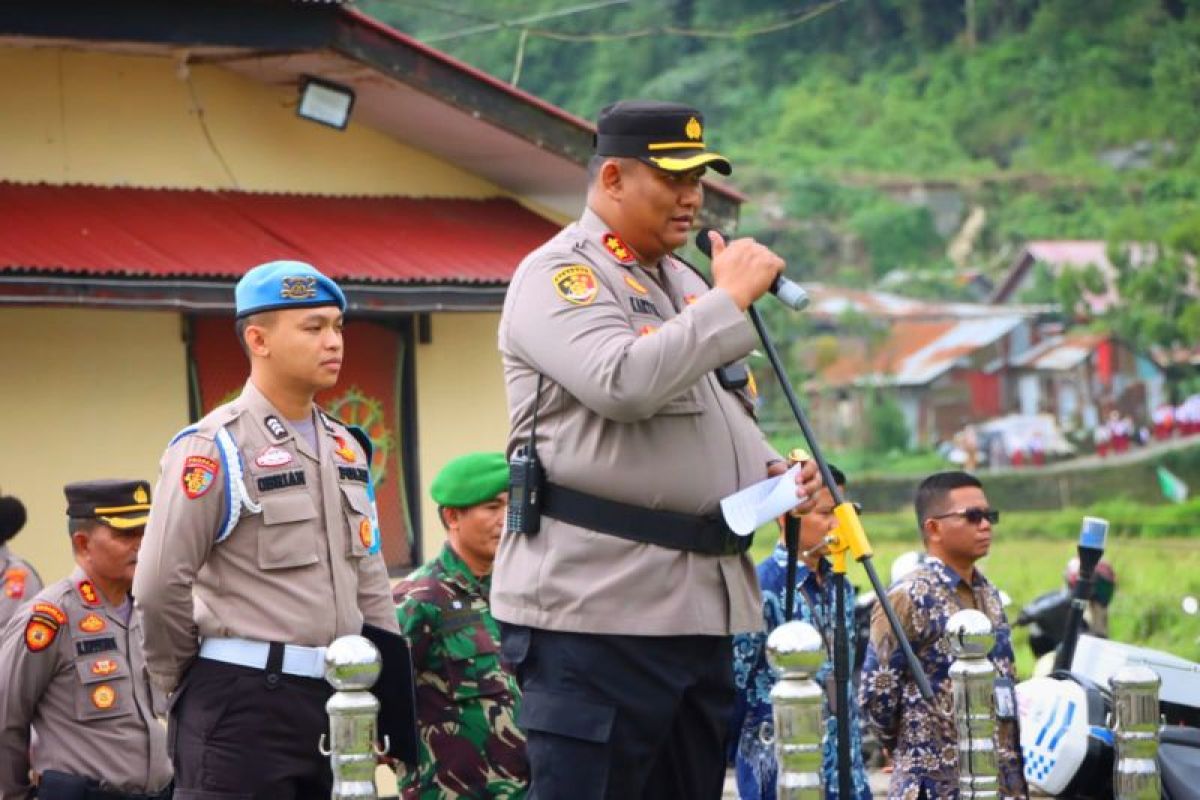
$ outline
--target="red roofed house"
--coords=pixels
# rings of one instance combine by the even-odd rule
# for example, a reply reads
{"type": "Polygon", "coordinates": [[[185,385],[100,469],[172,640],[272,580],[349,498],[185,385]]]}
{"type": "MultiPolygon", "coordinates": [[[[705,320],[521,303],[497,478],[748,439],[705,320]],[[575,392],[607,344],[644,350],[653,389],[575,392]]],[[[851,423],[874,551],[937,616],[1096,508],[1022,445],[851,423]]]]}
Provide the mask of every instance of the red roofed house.
{"type": "Polygon", "coordinates": [[[816,375],[806,385],[819,435],[841,447],[861,447],[865,441],[865,409],[870,392],[882,390],[901,407],[913,444],[929,445],[948,438],[967,423],[1009,412],[1016,390],[1007,367],[1013,357],[1029,347],[1034,311],[1023,307],[997,307],[966,303],[934,303],[878,292],[813,285],[808,287],[813,301],[807,311],[836,333],[836,357],[816,367],[816,375]],[[864,318],[879,324],[881,339],[876,344],[858,328],[864,318]],[[846,313],[855,314],[851,330],[844,323],[846,313]]]}
{"type": "MultiPolygon", "coordinates": [[[[375,464],[386,559],[397,571],[437,551],[442,537],[426,487],[444,461],[471,449],[502,449],[508,429],[495,330],[507,280],[521,257],[580,211],[593,129],[587,122],[481,73],[342,4],[277,0],[110,0],[25,0],[0,5],[0,198],[0,416],[6,422],[0,488],[25,500],[32,530],[14,543],[52,580],[68,567],[61,486],[72,480],[101,477],[157,477],[159,455],[173,434],[239,389],[248,369],[233,334],[233,285],[250,266],[280,258],[308,260],[341,282],[349,299],[346,360],[340,385],[321,400],[339,416],[367,426],[379,451],[375,464]]],[[[706,202],[710,224],[733,225],[741,196],[713,185],[706,202]]]]}

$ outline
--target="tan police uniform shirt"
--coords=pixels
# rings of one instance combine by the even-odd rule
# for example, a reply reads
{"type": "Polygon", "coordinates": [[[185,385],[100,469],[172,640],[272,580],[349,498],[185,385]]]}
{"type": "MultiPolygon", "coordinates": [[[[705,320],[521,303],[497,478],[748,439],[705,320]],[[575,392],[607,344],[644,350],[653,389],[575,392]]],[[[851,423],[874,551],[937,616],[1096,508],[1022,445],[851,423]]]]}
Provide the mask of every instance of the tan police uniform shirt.
{"type": "Polygon", "coordinates": [[[364,620],[391,631],[398,631],[383,555],[368,553],[372,540],[372,512],[367,490],[369,467],[363,449],[342,424],[316,412],[317,452],[249,380],[238,399],[219,407],[177,437],[165,452],[135,576],[135,596],[144,612],[147,632],[146,653],[152,676],[165,691],[172,691],[198,651],[200,637],[229,637],[310,646],[326,646],[339,636],[361,633],[364,620]],[[223,426],[240,448],[243,483],[257,511],[246,510],[225,540],[215,541],[226,519],[226,483],[231,469],[222,462],[215,439],[223,426]]]}
{"type": "Polygon", "coordinates": [[[111,607],[79,567],[68,578],[55,583],[36,595],[5,628],[0,643],[0,661],[6,668],[5,680],[0,682],[0,799],[23,800],[31,794],[28,776],[31,767],[37,773],[54,770],[99,781],[105,787],[131,793],[154,793],[165,787],[173,775],[166,748],[165,726],[154,716],[152,690],[141,645],[143,629],[140,614],[134,609],[127,624],[121,612],[111,607]],[[37,736],[31,755],[31,732],[37,736]]]}
{"type": "MultiPolygon", "coordinates": [[[[26,562],[11,552],[6,545],[0,545],[0,630],[19,608],[43,588],[43,583],[34,569],[26,562]]],[[[0,677],[5,672],[0,664],[0,677]]]]}
{"type": "MultiPolygon", "coordinates": [[[[685,265],[666,257],[651,271],[637,265],[599,217],[590,211],[522,261],[507,292],[499,333],[511,424],[508,452],[528,441],[538,373],[545,376],[540,402],[537,449],[548,478],[559,485],[643,507],[695,514],[714,512],[721,498],[766,477],[768,463],[779,459],[760,433],[743,397],[721,386],[712,370],[747,356],[757,343],[753,328],[726,291],[711,289],[685,265]]],[[[545,517],[537,535],[505,534],[499,549],[491,595],[494,617],[507,622],[554,630],[639,635],[733,634],[762,628],[759,592],[752,562],[745,555],[708,556],[629,541],[545,517]]]]}

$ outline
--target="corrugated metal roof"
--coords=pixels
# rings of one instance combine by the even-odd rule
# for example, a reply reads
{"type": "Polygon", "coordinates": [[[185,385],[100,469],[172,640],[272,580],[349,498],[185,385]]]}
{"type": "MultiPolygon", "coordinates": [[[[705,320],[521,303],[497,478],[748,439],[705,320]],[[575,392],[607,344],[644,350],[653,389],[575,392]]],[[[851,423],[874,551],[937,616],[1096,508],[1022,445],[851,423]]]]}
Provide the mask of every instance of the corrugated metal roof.
{"type": "Polygon", "coordinates": [[[554,234],[559,227],[508,199],[469,200],[396,197],[349,197],[21,184],[0,182],[0,272],[13,271],[149,276],[238,277],[257,263],[282,257],[309,261],[334,278],[383,283],[506,283],[524,255],[554,234]]]}
{"type": "Polygon", "coordinates": [[[1021,315],[1008,315],[958,321],[930,321],[902,320],[892,327],[887,340],[869,360],[861,347],[844,351],[840,358],[820,373],[822,381],[832,386],[854,384],[880,384],[900,386],[918,386],[927,384],[954,366],[955,362],[995,342],[1013,330],[1025,320],[1021,315]]]}
{"type": "Polygon", "coordinates": [[[961,321],[951,329],[905,359],[890,381],[897,385],[924,385],[951,368],[955,361],[981,348],[989,345],[1006,335],[1024,321],[1020,315],[961,321]]]}
{"type": "Polygon", "coordinates": [[[1014,366],[1045,371],[1060,371],[1072,369],[1084,361],[1107,336],[1102,334],[1081,333],[1055,337],[1042,342],[1025,353],[1014,362],[1014,366]]]}

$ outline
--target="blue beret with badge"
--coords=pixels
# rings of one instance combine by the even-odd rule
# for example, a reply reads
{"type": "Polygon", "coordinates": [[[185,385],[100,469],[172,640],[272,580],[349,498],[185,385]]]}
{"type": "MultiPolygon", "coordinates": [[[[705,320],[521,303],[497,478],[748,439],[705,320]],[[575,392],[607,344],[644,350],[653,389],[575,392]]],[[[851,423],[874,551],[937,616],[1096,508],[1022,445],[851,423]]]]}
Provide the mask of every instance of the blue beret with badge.
{"type": "Polygon", "coordinates": [[[489,501],[508,490],[509,478],[509,466],[501,452],[475,452],[458,457],[446,464],[433,480],[431,487],[431,496],[438,505],[453,508],[463,508],[489,501]]]}
{"type": "Polygon", "coordinates": [[[251,314],[281,309],[335,305],[344,312],[347,304],[344,293],[337,284],[314,267],[304,262],[285,260],[263,263],[253,268],[242,277],[235,288],[236,315],[239,319],[251,314]]]}

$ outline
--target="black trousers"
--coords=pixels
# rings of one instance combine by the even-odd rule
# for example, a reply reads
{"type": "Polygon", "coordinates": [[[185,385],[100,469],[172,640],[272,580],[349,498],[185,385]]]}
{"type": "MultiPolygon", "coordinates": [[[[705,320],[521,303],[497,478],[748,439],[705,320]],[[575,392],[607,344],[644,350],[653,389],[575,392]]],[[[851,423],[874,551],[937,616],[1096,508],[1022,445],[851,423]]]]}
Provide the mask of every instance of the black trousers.
{"type": "Polygon", "coordinates": [[[187,673],[170,714],[169,732],[175,776],[175,800],[328,800],[333,785],[328,757],[319,754],[320,737],[329,727],[324,705],[334,690],[323,680],[297,677],[198,658],[187,673]]]}
{"type": "Polygon", "coordinates": [[[529,800],[719,800],[725,773],[725,742],[734,696],[731,638],[712,636],[633,636],[572,633],[503,625],[502,653],[515,666],[523,697],[518,722],[527,735],[527,748],[532,774],[529,800]]]}

